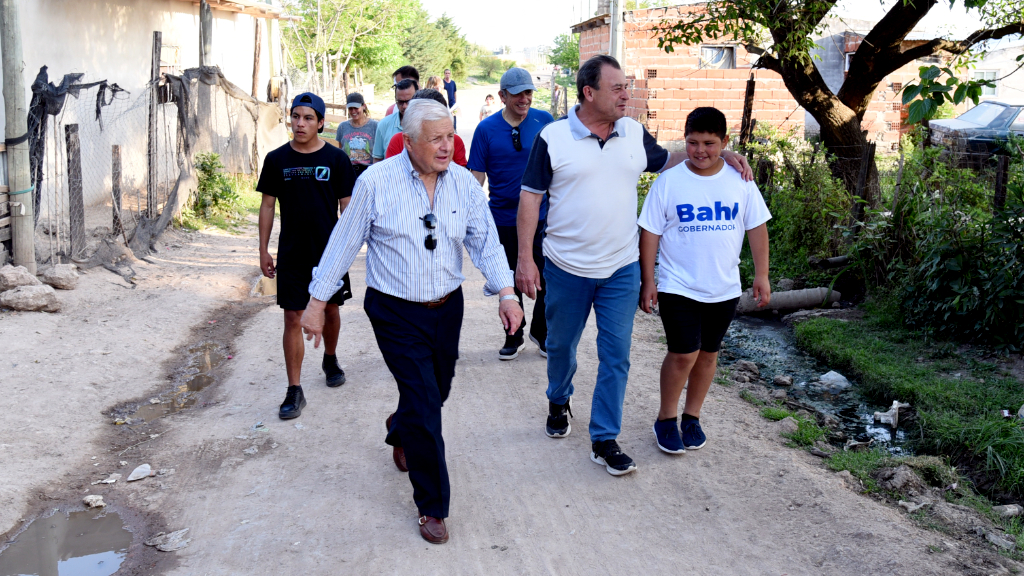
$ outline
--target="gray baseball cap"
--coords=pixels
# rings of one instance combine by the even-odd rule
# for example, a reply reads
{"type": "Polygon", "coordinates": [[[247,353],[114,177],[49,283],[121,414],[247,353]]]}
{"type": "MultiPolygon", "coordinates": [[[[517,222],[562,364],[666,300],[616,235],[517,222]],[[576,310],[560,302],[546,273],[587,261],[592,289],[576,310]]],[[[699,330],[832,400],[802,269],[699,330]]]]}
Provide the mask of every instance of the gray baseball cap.
{"type": "Polygon", "coordinates": [[[536,90],[530,72],[522,68],[514,67],[507,70],[502,76],[500,80],[500,89],[504,90],[511,94],[518,94],[526,90],[536,90]]]}

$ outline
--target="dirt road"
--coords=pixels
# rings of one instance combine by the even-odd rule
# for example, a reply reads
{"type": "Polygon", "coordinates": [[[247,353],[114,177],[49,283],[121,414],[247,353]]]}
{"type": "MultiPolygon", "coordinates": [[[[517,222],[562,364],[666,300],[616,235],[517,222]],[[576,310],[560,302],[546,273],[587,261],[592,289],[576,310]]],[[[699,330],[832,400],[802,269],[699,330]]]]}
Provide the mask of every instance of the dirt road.
{"type": "Polygon", "coordinates": [[[953,538],[916,527],[905,514],[852,491],[816,458],[784,446],[776,427],[737,397],[736,388],[713,387],[702,420],[710,440],[705,448],[674,458],[657,451],[650,428],[656,413],[658,368],[664,351],[657,320],[638,314],[621,444],[639,465],[637,473],[617,479],[590,461],[586,430],[597,363],[592,320],[581,342],[572,436],[552,441],[542,431],[546,412],[544,361],[531,346],[514,362],[499,362],[496,352],[503,340],[494,300],[482,297],[482,275],[467,269],[465,318],[454,390],[443,411],[452,487],[451,541],[443,546],[428,545],[419,537],[409,479],[395,469],[384,439],[384,422],[398,395],[361,309],[365,263],[361,256],[350,272],[356,297],[343,306],[340,357],[349,382],[337,390],[324,387],[319,352],[308,346],[302,381],[309,404],[298,420],[281,421],[275,416],[286,384],[279,342],[283,316],[271,300],[244,295],[257,269],[255,229],[240,235],[171,233],[151,264],[137,263],[136,289],[102,269],[83,276],[79,290],[61,294],[66,311],[53,315],[0,312],[6,414],[0,421],[0,529],[11,539],[37,514],[54,508],[75,509],[84,494],[103,494],[111,510],[121,513],[136,536],[120,574],[212,575],[217,574],[654,574],[675,570],[699,574],[984,574],[1004,570],[953,538]],[[173,394],[187,348],[210,340],[233,357],[211,372],[217,381],[202,393],[196,406],[142,425],[114,426],[115,417],[154,397],[173,394]],[[191,544],[179,552],[160,553],[140,543],[154,532],[190,528],[191,544]],[[167,473],[130,484],[90,485],[112,472],[125,472],[144,462],[167,473]]]}

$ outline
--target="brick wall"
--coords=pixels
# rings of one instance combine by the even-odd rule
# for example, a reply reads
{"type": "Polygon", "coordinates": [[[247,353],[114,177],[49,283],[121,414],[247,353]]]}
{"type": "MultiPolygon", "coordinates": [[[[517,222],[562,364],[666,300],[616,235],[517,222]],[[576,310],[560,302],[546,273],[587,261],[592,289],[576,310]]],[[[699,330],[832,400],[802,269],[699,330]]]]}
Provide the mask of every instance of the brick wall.
{"type": "Polygon", "coordinates": [[[590,58],[599,54],[608,54],[610,50],[610,26],[606,25],[601,26],[582,31],[580,35],[579,43],[580,61],[581,64],[590,58]]]}
{"type": "MultiPolygon", "coordinates": [[[[802,135],[804,115],[784,85],[780,76],[772,71],[750,69],[755,58],[737,45],[734,49],[736,69],[699,69],[700,46],[677,46],[672,54],[658,48],[658,37],[653,28],[665,19],[677,18],[681,12],[696,9],[688,5],[668,8],[638,10],[627,13],[624,31],[624,66],[627,76],[635,80],[629,114],[645,124],[660,141],[682,140],[684,136],[685,118],[696,107],[713,106],[725,113],[731,132],[739,134],[747,79],[753,72],[756,82],[753,116],[760,123],[767,123],[785,129],[795,128],[802,135]]],[[[715,45],[729,45],[729,42],[715,42],[715,45]]]]}

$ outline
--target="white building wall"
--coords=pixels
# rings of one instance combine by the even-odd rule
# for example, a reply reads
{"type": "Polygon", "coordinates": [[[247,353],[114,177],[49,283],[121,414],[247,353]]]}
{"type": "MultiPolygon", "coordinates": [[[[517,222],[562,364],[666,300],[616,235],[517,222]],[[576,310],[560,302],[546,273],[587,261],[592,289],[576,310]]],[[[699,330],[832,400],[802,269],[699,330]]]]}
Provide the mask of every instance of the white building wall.
{"type": "MultiPolygon", "coordinates": [[[[153,31],[162,31],[164,64],[177,64],[175,72],[199,65],[199,6],[180,0],[19,0],[27,105],[31,98],[31,85],[43,65],[48,67],[48,81],[59,84],[64,74],[80,72],[84,83],[106,80],[130,92],[114,105],[103,109],[104,130],[95,122],[95,87],[78,100],[68,97],[64,122],[79,122],[83,157],[83,185],[87,206],[106,201],[110,193],[110,145],[121,144],[126,188],[139,187],[138,173],[146,161],[146,106],[123,112],[139,102],[150,76],[153,31]]],[[[213,9],[212,64],[219,66],[227,79],[250,93],[252,81],[256,17],[213,9]]],[[[275,21],[263,20],[258,99],[266,100],[266,85],[272,75],[271,61],[279,72],[282,63],[279,27],[275,21]]],[[[41,211],[45,214],[54,196],[65,195],[59,179],[51,177],[57,164],[63,163],[54,146],[53,117],[49,120],[41,211]]],[[[158,114],[161,148],[173,149],[176,118],[173,105],[164,105],[158,114]]],[[[161,178],[173,178],[177,169],[172,165],[160,167],[161,178]]],[[[0,111],[0,130],[5,125],[0,111]]]]}

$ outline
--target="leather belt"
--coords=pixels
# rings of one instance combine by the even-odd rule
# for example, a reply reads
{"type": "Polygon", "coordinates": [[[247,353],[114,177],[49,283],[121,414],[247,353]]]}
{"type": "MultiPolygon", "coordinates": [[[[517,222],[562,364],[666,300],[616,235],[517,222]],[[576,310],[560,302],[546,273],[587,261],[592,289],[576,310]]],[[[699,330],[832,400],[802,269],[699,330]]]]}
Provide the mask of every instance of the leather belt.
{"type": "Polygon", "coordinates": [[[445,304],[450,297],[454,291],[438,299],[430,301],[424,302],[417,302],[424,306],[429,309],[435,309],[445,304]]]}

